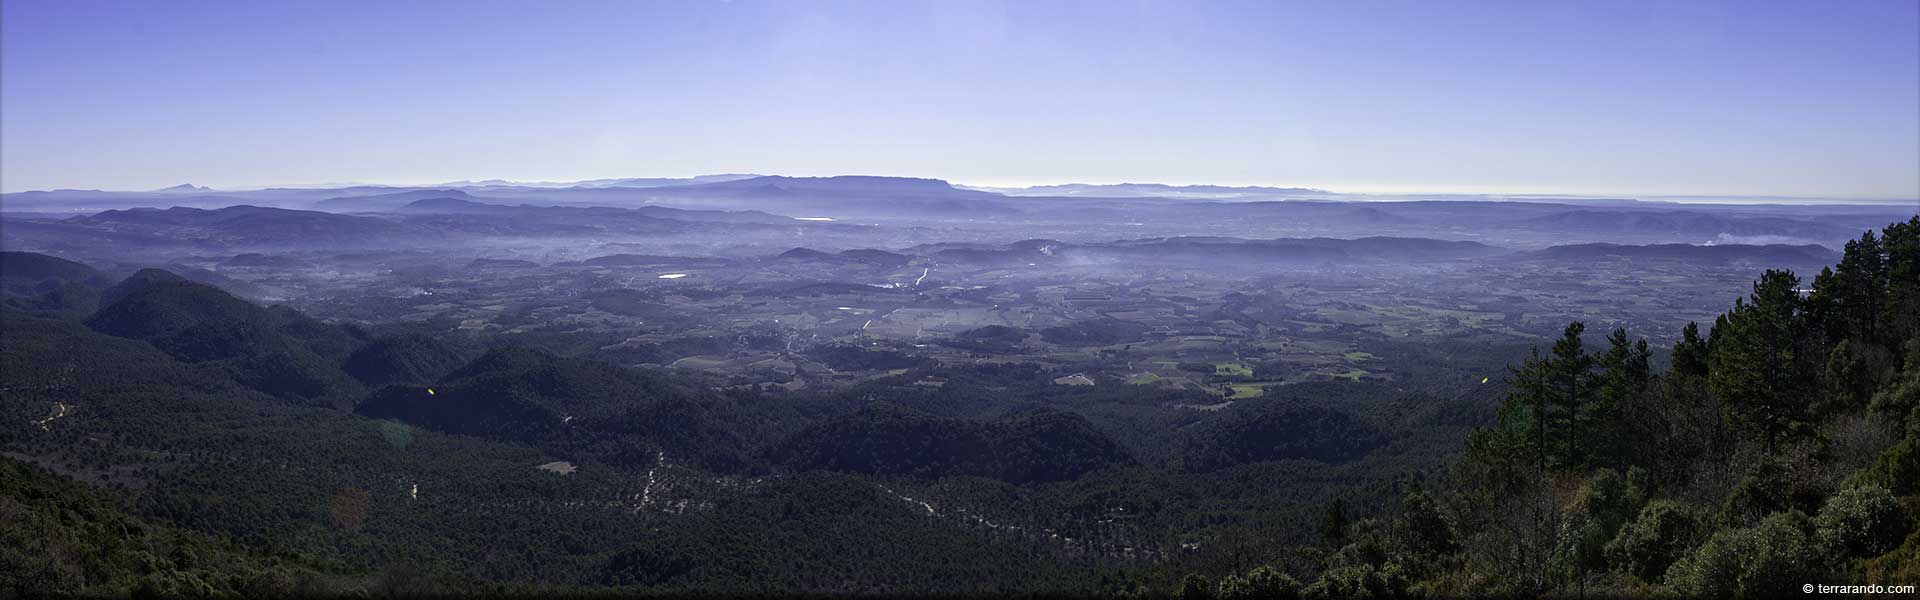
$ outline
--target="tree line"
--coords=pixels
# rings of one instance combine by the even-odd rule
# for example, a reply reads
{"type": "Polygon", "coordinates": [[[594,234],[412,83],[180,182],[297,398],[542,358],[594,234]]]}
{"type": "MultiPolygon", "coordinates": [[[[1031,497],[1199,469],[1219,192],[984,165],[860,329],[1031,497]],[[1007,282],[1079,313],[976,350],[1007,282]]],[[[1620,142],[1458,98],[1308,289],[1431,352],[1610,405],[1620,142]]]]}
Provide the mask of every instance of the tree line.
{"type": "Polygon", "coordinates": [[[1509,369],[1508,392],[1494,425],[1471,433],[1464,453],[1430,492],[1415,484],[1383,518],[1352,519],[1342,504],[1327,507],[1322,544],[1301,552],[1308,560],[1264,566],[1211,581],[1197,574],[1181,581],[1180,596],[1233,598],[1462,596],[1483,594],[1762,597],[1797,593],[1807,583],[1920,584],[1920,361],[1920,216],[1846,243],[1840,262],[1807,280],[1788,270],[1768,270],[1707,330],[1688,322],[1661,371],[1647,341],[1615,328],[1598,349],[1587,346],[1587,323],[1571,322],[1550,346],[1509,369]]]}

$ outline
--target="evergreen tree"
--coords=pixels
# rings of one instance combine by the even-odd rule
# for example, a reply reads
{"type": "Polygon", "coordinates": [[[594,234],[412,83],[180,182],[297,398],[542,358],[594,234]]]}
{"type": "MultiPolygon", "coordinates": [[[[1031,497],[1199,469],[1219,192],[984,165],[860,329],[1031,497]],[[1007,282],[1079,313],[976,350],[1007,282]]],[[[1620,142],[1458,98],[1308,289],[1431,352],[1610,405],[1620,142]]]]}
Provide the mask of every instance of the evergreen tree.
{"type": "Polygon", "coordinates": [[[1403,502],[1403,524],[1407,537],[1406,545],[1415,553],[1427,557],[1450,554],[1458,550],[1458,545],[1452,530],[1434,500],[1419,488],[1408,493],[1403,502]]]}
{"type": "Polygon", "coordinates": [[[1708,346],[1706,341],[1701,338],[1697,323],[1689,321],[1683,329],[1682,338],[1672,349],[1672,372],[1676,375],[1695,377],[1705,377],[1708,372],[1708,346]]]}
{"type": "Polygon", "coordinates": [[[1327,507],[1323,521],[1323,538],[1331,548],[1337,549],[1345,545],[1350,520],[1347,514],[1342,500],[1336,499],[1327,507]]]}
{"type": "Polygon", "coordinates": [[[1588,411],[1590,438],[1589,445],[1602,455],[1606,462],[1616,463],[1624,453],[1621,419],[1623,411],[1638,407],[1646,397],[1652,380],[1650,358],[1651,352],[1645,339],[1630,343],[1625,329],[1615,329],[1608,337],[1609,349],[1596,360],[1600,370],[1598,377],[1598,395],[1588,411]]]}
{"type": "Polygon", "coordinates": [[[1548,411],[1552,395],[1547,381],[1552,368],[1551,359],[1541,356],[1537,347],[1520,367],[1509,367],[1507,399],[1499,414],[1502,434],[1511,438],[1510,443],[1528,446],[1535,452],[1543,469],[1549,462],[1547,456],[1550,446],[1547,441],[1548,411]]]}
{"type": "Polygon", "coordinates": [[[1725,448],[1728,435],[1724,420],[1723,403],[1707,391],[1706,385],[1709,373],[1710,340],[1702,338],[1697,323],[1689,322],[1683,329],[1681,338],[1672,351],[1672,367],[1662,379],[1661,392],[1646,399],[1648,404],[1625,416],[1632,419],[1632,430],[1638,438],[1633,448],[1638,464],[1654,470],[1655,476],[1666,482],[1683,476],[1689,463],[1705,453],[1714,452],[1725,448]]]}
{"type": "Polygon", "coordinates": [[[1890,348],[1900,349],[1905,342],[1920,336],[1920,215],[1906,221],[1893,223],[1883,230],[1880,245],[1885,254],[1885,274],[1887,285],[1882,308],[1883,336],[1890,348]]]}
{"type": "Polygon", "coordinates": [[[1584,445],[1591,428],[1583,424],[1591,420],[1586,414],[1594,397],[1593,372],[1594,359],[1584,351],[1580,337],[1584,330],[1584,323],[1575,320],[1566,327],[1561,338],[1554,345],[1548,367],[1546,381],[1552,406],[1549,410],[1549,420],[1561,429],[1560,440],[1566,449],[1560,463],[1566,467],[1584,464],[1584,445]]]}
{"type": "Polygon", "coordinates": [[[1508,398],[1500,413],[1504,435],[1517,435],[1522,429],[1531,430],[1531,442],[1543,468],[1565,468],[1583,464],[1586,459],[1583,455],[1593,433],[1595,388],[1594,357],[1584,352],[1581,337],[1585,327],[1581,321],[1569,323],[1547,356],[1542,356],[1537,351],[1519,367],[1510,367],[1508,398]]]}
{"type": "Polygon", "coordinates": [[[1848,329],[1843,308],[1841,304],[1841,297],[1847,294],[1846,285],[1834,271],[1832,267],[1823,267],[1813,280],[1812,284],[1814,291],[1806,297],[1803,307],[1809,330],[1815,332],[1829,344],[1836,344],[1847,337],[1848,329]]]}
{"type": "Polygon", "coordinates": [[[1183,600],[1211,600],[1214,596],[1214,586],[1205,576],[1197,574],[1187,574],[1182,578],[1180,590],[1177,597],[1183,600]]]}
{"type": "Polygon", "coordinates": [[[1871,347],[1869,343],[1853,339],[1844,339],[1832,347],[1825,362],[1824,373],[1825,388],[1819,408],[1820,414],[1830,414],[1836,411],[1853,409],[1865,406],[1873,393],[1877,382],[1878,369],[1870,363],[1866,355],[1877,352],[1884,355],[1879,349],[1857,350],[1862,347],[1871,347]]]}
{"type": "Polygon", "coordinates": [[[1730,421],[1760,438],[1770,448],[1804,430],[1809,405],[1809,381],[1819,374],[1806,366],[1805,330],[1797,279],[1791,271],[1769,270],[1755,283],[1749,300],[1736,300],[1735,306],[1717,321],[1709,351],[1709,390],[1728,403],[1730,421]]]}
{"type": "Polygon", "coordinates": [[[1867,342],[1877,342],[1879,338],[1879,324],[1887,283],[1886,263],[1880,240],[1869,230],[1860,239],[1846,243],[1842,259],[1833,273],[1832,283],[1839,286],[1834,296],[1841,335],[1831,337],[1834,341],[1851,338],[1867,342]]]}

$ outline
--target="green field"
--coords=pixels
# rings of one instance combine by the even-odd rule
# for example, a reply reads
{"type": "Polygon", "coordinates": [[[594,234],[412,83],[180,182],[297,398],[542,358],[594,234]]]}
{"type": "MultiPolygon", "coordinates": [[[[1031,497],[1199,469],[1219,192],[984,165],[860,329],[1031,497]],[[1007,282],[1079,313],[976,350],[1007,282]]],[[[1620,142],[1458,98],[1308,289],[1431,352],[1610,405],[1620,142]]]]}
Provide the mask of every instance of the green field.
{"type": "Polygon", "coordinates": [[[1362,351],[1350,351],[1343,354],[1348,361],[1357,362],[1374,359],[1374,355],[1368,352],[1362,351]]]}
{"type": "Polygon", "coordinates": [[[1250,367],[1242,363],[1219,363],[1215,365],[1217,375],[1232,376],[1245,376],[1250,377],[1254,375],[1254,370],[1250,367]]]}
{"type": "Polygon", "coordinates": [[[1264,394],[1264,387],[1259,385],[1241,384],[1231,385],[1233,393],[1227,397],[1230,399],[1242,399],[1258,397],[1264,394]]]}
{"type": "Polygon", "coordinates": [[[1144,385],[1156,383],[1163,378],[1153,373],[1141,373],[1132,376],[1127,379],[1127,384],[1138,385],[1144,385]]]}

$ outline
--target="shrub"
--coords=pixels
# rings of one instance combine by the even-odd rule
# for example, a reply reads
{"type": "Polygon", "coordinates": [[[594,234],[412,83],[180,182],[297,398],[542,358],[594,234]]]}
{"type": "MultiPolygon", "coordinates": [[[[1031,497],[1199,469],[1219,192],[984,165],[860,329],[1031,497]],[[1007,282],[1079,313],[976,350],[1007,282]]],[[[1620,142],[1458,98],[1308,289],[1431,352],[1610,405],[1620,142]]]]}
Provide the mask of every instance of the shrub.
{"type": "Polygon", "coordinates": [[[1183,600],[1208,600],[1213,597],[1212,586],[1206,577],[1198,574],[1188,574],[1181,580],[1181,588],[1177,597],[1183,600]]]}
{"type": "Polygon", "coordinates": [[[1613,469],[1600,469],[1581,489],[1576,499],[1573,513],[1563,525],[1561,555],[1558,559],[1568,570],[1604,568],[1603,548],[1633,516],[1643,502],[1641,492],[1613,469]]]}
{"type": "Polygon", "coordinates": [[[1909,433],[1920,433],[1920,423],[1914,420],[1913,415],[1920,412],[1920,371],[1915,371],[1910,366],[1907,373],[1897,382],[1883,388],[1871,398],[1869,408],[1873,411],[1884,415],[1909,433]]]}
{"type": "Polygon", "coordinates": [[[1816,511],[1826,494],[1820,483],[1822,477],[1818,471],[1818,460],[1811,454],[1814,450],[1811,444],[1800,444],[1773,452],[1759,464],[1752,467],[1747,477],[1743,478],[1727,496],[1721,505],[1720,526],[1740,528],[1756,526],[1764,517],[1775,513],[1792,511],[1809,512],[1816,511]]]}
{"type": "Polygon", "coordinates": [[[1864,581],[1882,584],[1920,584],[1920,530],[1908,535],[1905,541],[1898,549],[1867,561],[1863,565],[1864,581]]]}
{"type": "Polygon", "coordinates": [[[1297,580],[1269,566],[1260,566],[1243,575],[1230,575],[1220,582],[1218,598],[1222,600],[1293,600],[1299,598],[1302,586],[1297,580]]]}
{"type": "Polygon", "coordinates": [[[1643,500],[1641,491],[1616,471],[1604,468],[1597,471],[1580,492],[1577,502],[1579,509],[1588,514],[1610,533],[1632,518],[1639,509],[1643,500]]]}
{"type": "Polygon", "coordinates": [[[1720,530],[1691,554],[1674,564],[1665,577],[1671,591],[1680,595],[1696,597],[1774,597],[1800,594],[1800,585],[1821,579],[1823,559],[1815,541],[1806,531],[1810,524],[1805,516],[1795,511],[1770,515],[1753,528],[1720,530]]]}
{"type": "Polygon", "coordinates": [[[1814,521],[1817,536],[1823,548],[1834,553],[1857,557],[1875,557],[1892,550],[1900,544],[1910,529],[1911,524],[1898,500],[1886,488],[1876,485],[1865,485],[1847,489],[1834,496],[1819,512],[1814,521]]]}
{"type": "Polygon", "coordinates": [[[1663,500],[1650,503],[1605,546],[1605,555],[1613,568],[1632,574],[1647,582],[1658,582],[1666,573],[1670,566],[1697,543],[1704,529],[1701,517],[1692,507],[1674,501],[1663,500]]]}
{"type": "Polygon", "coordinates": [[[1920,437],[1910,435],[1898,445],[1882,453],[1873,465],[1850,476],[1846,483],[1847,487],[1857,487],[1865,485],[1876,485],[1887,489],[1896,495],[1909,495],[1920,492],[1920,437]]]}
{"type": "Polygon", "coordinates": [[[1320,578],[1304,590],[1304,597],[1315,599],[1372,599],[1399,598],[1407,596],[1408,582],[1398,566],[1391,563],[1378,568],[1367,564],[1330,570],[1322,574],[1320,578]]]}
{"type": "Polygon", "coordinates": [[[1451,527],[1435,502],[1426,493],[1416,490],[1408,494],[1403,503],[1403,523],[1407,544],[1414,553],[1427,557],[1451,554],[1459,549],[1451,527]]]}

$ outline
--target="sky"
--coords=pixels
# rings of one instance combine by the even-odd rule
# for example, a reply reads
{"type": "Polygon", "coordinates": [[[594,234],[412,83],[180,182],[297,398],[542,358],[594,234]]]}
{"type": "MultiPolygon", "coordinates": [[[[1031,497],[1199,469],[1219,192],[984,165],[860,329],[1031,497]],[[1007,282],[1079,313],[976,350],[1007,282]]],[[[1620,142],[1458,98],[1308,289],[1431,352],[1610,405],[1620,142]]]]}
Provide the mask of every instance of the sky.
{"type": "Polygon", "coordinates": [[[1600,195],[1749,195],[1897,199],[1920,198],[1920,3],[1913,0],[1824,2],[1495,2],[1129,2],[523,1],[287,2],[7,0],[0,2],[0,189],[153,189],[186,182],[226,189],[331,182],[418,183],[476,179],[557,180],[735,173],[917,175],[976,185],[1142,182],[1299,186],[1350,192],[1541,193],[1600,195]]]}

